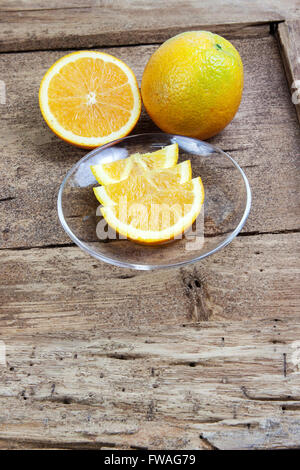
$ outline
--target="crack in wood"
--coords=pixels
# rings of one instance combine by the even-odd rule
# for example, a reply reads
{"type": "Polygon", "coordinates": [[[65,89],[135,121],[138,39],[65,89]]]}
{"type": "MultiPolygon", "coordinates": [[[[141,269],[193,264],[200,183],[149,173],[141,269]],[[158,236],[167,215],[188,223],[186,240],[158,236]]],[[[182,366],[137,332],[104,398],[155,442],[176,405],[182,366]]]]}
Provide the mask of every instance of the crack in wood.
{"type": "Polygon", "coordinates": [[[16,197],[8,197],[0,199],[0,202],[4,202],[11,201],[16,199],[16,197]]]}
{"type": "Polygon", "coordinates": [[[10,247],[6,248],[4,247],[0,247],[0,250],[19,251],[23,251],[35,249],[53,249],[69,247],[74,247],[78,246],[74,243],[72,242],[68,243],[54,244],[49,244],[38,246],[28,246],[10,247]]]}
{"type": "MultiPolygon", "coordinates": [[[[247,165],[241,165],[242,169],[246,169],[260,167],[260,165],[256,164],[249,164],[247,165]]],[[[221,166],[222,170],[226,169],[227,170],[231,170],[235,171],[236,170],[235,167],[231,166],[221,166]]]]}
{"type": "MultiPolygon", "coordinates": [[[[90,46],[85,46],[84,49],[87,50],[93,50],[97,47],[101,48],[101,50],[118,48],[122,47],[123,48],[136,48],[150,46],[157,46],[161,45],[163,41],[156,42],[152,40],[151,42],[131,43],[114,43],[110,45],[97,45],[97,44],[90,46]]],[[[12,49],[8,51],[0,51],[0,55],[19,54],[36,53],[45,51],[50,52],[64,52],[64,51],[68,52],[73,51],[82,50],[82,47],[71,46],[67,47],[57,48],[58,47],[50,48],[32,49],[20,50],[16,50],[12,49]]]]}
{"type": "Polygon", "coordinates": [[[185,366],[194,368],[199,366],[204,367],[211,367],[211,362],[207,361],[189,361],[184,360],[180,361],[168,361],[168,365],[171,366],[185,366]]]}
{"type": "Polygon", "coordinates": [[[147,357],[146,355],[140,354],[132,354],[124,353],[126,354],[120,353],[111,353],[105,354],[99,354],[101,357],[102,355],[108,358],[122,360],[134,360],[147,357]]]}
{"type": "Polygon", "coordinates": [[[267,235],[287,234],[294,233],[300,233],[300,228],[295,228],[297,229],[285,229],[273,231],[249,231],[241,232],[237,235],[240,236],[248,236],[267,235]]]}
{"type": "Polygon", "coordinates": [[[48,402],[57,403],[65,405],[73,405],[71,404],[80,405],[90,406],[92,407],[94,406],[101,407],[101,400],[95,400],[94,401],[92,397],[88,398],[84,398],[80,399],[76,397],[67,396],[67,395],[60,396],[58,395],[54,396],[51,394],[50,396],[40,397],[41,398],[35,397],[31,397],[35,399],[34,400],[34,401],[41,402],[48,402]]]}
{"type": "Polygon", "coordinates": [[[282,406],[282,411],[300,411],[300,402],[299,404],[295,403],[296,404],[287,404],[282,406]]]}
{"type": "Polygon", "coordinates": [[[220,450],[220,449],[210,442],[208,438],[203,436],[203,434],[200,434],[199,438],[200,438],[205,447],[210,450],[220,450]]]}
{"type": "Polygon", "coordinates": [[[239,151],[245,151],[249,149],[249,146],[245,147],[239,147],[226,149],[222,149],[225,153],[229,153],[239,151]]]}
{"type": "Polygon", "coordinates": [[[284,21],[279,21],[277,22],[271,22],[270,25],[270,33],[271,35],[275,35],[278,29],[278,25],[284,21]]]}
{"type": "MultiPolygon", "coordinates": [[[[30,438],[31,439],[14,437],[13,442],[15,444],[26,445],[26,449],[29,448],[44,448],[51,449],[49,448],[62,449],[75,449],[79,450],[94,449],[96,450],[105,447],[113,448],[116,447],[116,443],[112,442],[102,441],[92,442],[94,441],[72,441],[61,443],[50,439],[46,440],[35,439],[34,437],[30,438]]],[[[8,438],[0,436],[0,442],[7,442],[11,443],[11,438],[8,438]]]]}
{"type": "MultiPolygon", "coordinates": [[[[107,43],[106,33],[90,35],[83,33],[80,38],[85,44],[83,49],[88,50],[100,47],[104,50],[108,48],[111,49],[121,47],[127,48],[146,46],[156,46],[162,44],[166,39],[186,30],[186,27],[179,27],[171,26],[167,29],[163,28],[156,29],[155,37],[150,29],[149,34],[149,42],[143,31],[136,29],[129,30],[126,37],[127,43],[120,40],[118,32],[111,32],[110,37],[110,44],[107,43]],[[156,40],[157,35],[161,40],[156,40]],[[127,41],[132,39],[132,43],[127,41]]],[[[268,21],[246,22],[235,23],[210,24],[209,29],[216,33],[222,34],[226,34],[227,39],[245,39],[254,37],[252,27],[256,30],[259,38],[268,36],[268,32],[267,27],[273,23],[277,25],[282,21],[280,20],[268,21]]],[[[73,37],[65,35],[65,41],[66,45],[62,47],[57,47],[57,38],[44,38],[38,43],[39,47],[34,47],[34,40],[32,40],[32,48],[28,47],[29,40],[21,41],[23,48],[21,50],[17,44],[6,46],[0,54],[9,54],[48,51],[60,51],[81,50],[83,46],[73,42],[73,37]]],[[[208,27],[201,23],[189,24],[189,30],[205,29],[208,27]]],[[[15,11],[0,12],[15,15],[15,11]]],[[[26,14],[26,9],[22,14],[26,14]]],[[[40,10],[41,13],[46,10],[40,10]]]]}
{"type": "Polygon", "coordinates": [[[300,400],[300,396],[293,396],[293,397],[289,395],[276,396],[276,397],[272,396],[268,397],[269,396],[256,396],[249,394],[249,393],[244,385],[243,387],[242,385],[241,390],[244,396],[248,399],[253,401],[274,402],[299,402],[300,400]]]}
{"type": "Polygon", "coordinates": [[[119,279],[130,279],[135,277],[135,274],[123,274],[125,275],[120,275],[115,278],[119,279]]]}
{"type": "Polygon", "coordinates": [[[148,447],[144,446],[132,445],[131,444],[130,449],[137,450],[148,450],[148,447]]]}
{"type": "MultiPolygon", "coordinates": [[[[77,246],[75,243],[72,242],[68,243],[61,243],[40,245],[28,246],[4,247],[0,247],[0,250],[17,251],[37,249],[39,250],[48,249],[75,247],[77,246]]],[[[300,233],[300,228],[295,229],[286,229],[274,231],[250,231],[240,232],[237,236],[239,237],[244,236],[242,237],[252,236],[275,235],[283,235],[287,234],[300,233]]],[[[215,234],[206,234],[205,236],[208,238],[213,238],[213,237],[225,235],[228,232],[222,232],[215,234]]],[[[123,240],[110,240],[114,242],[116,241],[120,242],[123,240]]]]}
{"type": "Polygon", "coordinates": [[[286,353],[283,353],[283,374],[285,378],[287,375],[287,364],[286,357],[286,353]]]}

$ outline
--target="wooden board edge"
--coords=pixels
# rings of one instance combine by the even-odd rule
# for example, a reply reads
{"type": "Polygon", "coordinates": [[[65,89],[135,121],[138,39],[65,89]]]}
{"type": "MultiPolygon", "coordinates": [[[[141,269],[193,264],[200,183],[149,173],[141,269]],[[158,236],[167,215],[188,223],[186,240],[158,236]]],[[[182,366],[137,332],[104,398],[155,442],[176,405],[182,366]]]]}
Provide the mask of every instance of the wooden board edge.
{"type": "MultiPolygon", "coordinates": [[[[172,37],[188,30],[207,30],[225,37],[230,40],[235,39],[239,39],[252,37],[257,38],[266,37],[269,33],[270,25],[277,25],[283,19],[269,20],[241,22],[237,23],[232,22],[216,23],[211,24],[205,21],[192,23],[188,25],[172,25],[155,29],[135,28],[124,31],[99,31],[92,34],[83,27],[79,31],[78,35],[72,30],[65,30],[63,38],[51,30],[39,37],[36,32],[30,35],[26,34],[22,37],[16,36],[8,39],[0,37],[0,53],[31,52],[44,51],[90,49],[112,47],[131,47],[145,45],[160,44],[172,37]]],[[[9,27],[8,23],[2,22],[5,26],[9,27]]]]}
{"type": "Polygon", "coordinates": [[[279,24],[276,34],[286,74],[287,79],[291,93],[292,101],[295,106],[300,125],[300,52],[297,48],[297,37],[300,36],[300,20],[298,21],[286,21],[279,24]]]}

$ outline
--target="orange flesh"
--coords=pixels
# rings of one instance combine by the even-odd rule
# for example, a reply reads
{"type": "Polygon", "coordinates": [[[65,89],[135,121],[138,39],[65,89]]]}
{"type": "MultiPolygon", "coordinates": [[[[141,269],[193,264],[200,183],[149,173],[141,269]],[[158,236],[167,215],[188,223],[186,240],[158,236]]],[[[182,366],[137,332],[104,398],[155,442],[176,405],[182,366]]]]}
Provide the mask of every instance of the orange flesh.
{"type": "MultiPolygon", "coordinates": [[[[138,175],[132,176],[118,183],[112,184],[105,186],[105,191],[111,200],[112,208],[117,218],[123,221],[135,228],[146,230],[162,230],[174,224],[190,210],[194,200],[193,181],[188,181],[183,184],[180,184],[182,176],[180,169],[182,164],[170,169],[148,172],[143,175],[138,175]]],[[[96,196],[100,202],[105,204],[101,197],[102,188],[94,188],[96,196]]],[[[190,179],[191,173],[188,175],[190,179]]]]}
{"type": "Polygon", "coordinates": [[[125,72],[119,67],[111,62],[106,62],[99,58],[82,58],[67,64],[51,79],[48,90],[48,101],[50,110],[62,127],[67,130],[84,137],[103,137],[117,131],[127,123],[134,106],[134,97],[125,72]]]}

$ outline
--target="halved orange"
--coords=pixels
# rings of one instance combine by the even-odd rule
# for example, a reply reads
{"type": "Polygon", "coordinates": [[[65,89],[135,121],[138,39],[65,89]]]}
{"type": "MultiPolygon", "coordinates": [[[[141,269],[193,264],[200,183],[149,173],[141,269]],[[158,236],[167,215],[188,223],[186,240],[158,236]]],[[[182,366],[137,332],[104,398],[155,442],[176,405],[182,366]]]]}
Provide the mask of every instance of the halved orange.
{"type": "Polygon", "coordinates": [[[141,154],[140,153],[132,154],[129,158],[122,159],[109,163],[100,164],[91,166],[91,169],[96,179],[100,184],[104,185],[116,183],[129,177],[135,175],[142,174],[146,171],[169,168],[175,166],[178,160],[178,144],[176,143],[165,147],[154,152],[141,154]]]}
{"type": "Polygon", "coordinates": [[[162,170],[146,172],[142,175],[132,176],[118,183],[94,188],[97,199],[105,206],[101,208],[101,213],[109,225],[119,233],[132,240],[147,244],[159,243],[173,239],[190,227],[200,213],[204,198],[204,190],[200,176],[190,181],[191,173],[190,162],[186,161],[173,168],[162,170]]]}
{"type": "Polygon", "coordinates": [[[45,120],[54,133],[67,142],[83,148],[94,148],[111,141],[125,136],[130,133],[139,118],[141,111],[141,99],[135,75],[129,67],[122,61],[106,53],[95,51],[79,51],[64,56],[52,65],[43,78],[40,86],[39,97],[40,109],[45,120]]]}

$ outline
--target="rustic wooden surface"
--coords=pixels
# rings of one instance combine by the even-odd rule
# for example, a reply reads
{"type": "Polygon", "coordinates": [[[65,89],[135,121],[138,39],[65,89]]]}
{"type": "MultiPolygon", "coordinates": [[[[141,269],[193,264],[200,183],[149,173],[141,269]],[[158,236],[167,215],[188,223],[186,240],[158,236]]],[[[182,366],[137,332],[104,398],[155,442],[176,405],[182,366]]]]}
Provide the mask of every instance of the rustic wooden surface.
{"type": "MultiPolygon", "coordinates": [[[[42,52],[31,52],[3,55],[0,62],[0,75],[7,85],[7,102],[0,132],[0,142],[2,158],[0,162],[0,182],[1,218],[0,245],[7,248],[50,245],[70,242],[57,220],[56,199],[59,186],[66,172],[78,158],[86,153],[64,143],[51,133],[42,118],[38,105],[37,92],[41,78],[49,66],[62,55],[61,51],[42,52]]],[[[241,53],[245,66],[245,89],[241,107],[233,122],[218,136],[210,141],[230,152],[245,169],[253,190],[253,207],[244,232],[269,232],[299,229],[300,212],[299,177],[297,170],[299,159],[299,129],[282,65],[276,39],[269,34],[269,28],[264,28],[265,36],[258,39],[251,38],[233,39],[234,43],[241,53]]],[[[157,46],[142,46],[105,49],[128,63],[136,73],[140,81],[145,64],[157,46]]],[[[152,131],[154,127],[144,111],[142,117],[134,132],[152,131]]]]}
{"type": "MultiPolygon", "coordinates": [[[[169,2],[175,7],[162,7],[160,3],[89,1],[83,9],[80,1],[74,0],[63,9],[60,2],[7,1],[0,4],[0,18],[5,27],[0,30],[0,50],[8,52],[0,55],[0,79],[6,83],[7,101],[1,108],[0,211],[0,340],[5,341],[7,350],[7,367],[0,366],[0,448],[82,448],[87,449],[150,448],[207,449],[300,448],[300,403],[299,230],[299,127],[290,94],[291,77],[297,78],[298,71],[291,34],[296,35],[297,2],[214,2],[214,14],[208,12],[206,2],[169,2]],[[56,213],[56,199],[58,187],[65,173],[84,152],[59,141],[43,122],[38,109],[37,92],[42,73],[65,52],[50,49],[111,46],[107,51],[125,60],[134,69],[140,81],[144,65],[159,41],[192,26],[216,30],[232,40],[241,53],[245,68],[246,85],[242,104],[234,121],[211,142],[229,151],[243,167],[250,180],[254,198],[252,212],[242,233],[224,250],[191,267],[149,273],[126,270],[99,263],[74,246],[59,226],[56,213]],[[286,19],[275,36],[276,23],[286,19]],[[185,15],[178,15],[179,7],[184,8],[185,15]]],[[[144,112],[136,130],[146,132],[156,129],[144,112]]]]}

